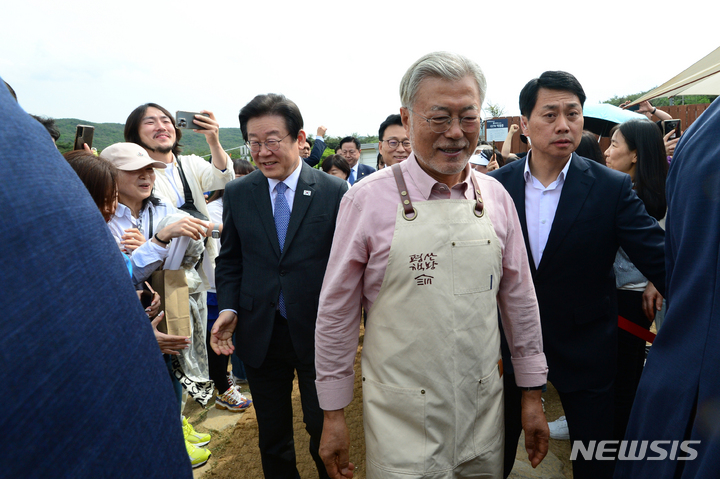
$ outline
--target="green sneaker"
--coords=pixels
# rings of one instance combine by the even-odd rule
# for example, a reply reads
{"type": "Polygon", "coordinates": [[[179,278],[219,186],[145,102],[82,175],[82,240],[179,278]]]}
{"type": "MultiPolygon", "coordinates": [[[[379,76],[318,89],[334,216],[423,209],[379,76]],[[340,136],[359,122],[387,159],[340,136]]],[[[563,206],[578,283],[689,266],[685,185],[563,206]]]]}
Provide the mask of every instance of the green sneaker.
{"type": "Polygon", "coordinates": [[[187,440],[185,441],[186,449],[188,454],[193,468],[199,467],[203,465],[207,462],[211,455],[211,451],[205,448],[195,446],[187,440]]]}
{"type": "Polygon", "coordinates": [[[182,422],[183,420],[183,429],[185,440],[192,445],[197,447],[206,445],[210,442],[211,438],[211,434],[202,433],[195,431],[193,427],[187,420],[183,415],[182,422]]]}

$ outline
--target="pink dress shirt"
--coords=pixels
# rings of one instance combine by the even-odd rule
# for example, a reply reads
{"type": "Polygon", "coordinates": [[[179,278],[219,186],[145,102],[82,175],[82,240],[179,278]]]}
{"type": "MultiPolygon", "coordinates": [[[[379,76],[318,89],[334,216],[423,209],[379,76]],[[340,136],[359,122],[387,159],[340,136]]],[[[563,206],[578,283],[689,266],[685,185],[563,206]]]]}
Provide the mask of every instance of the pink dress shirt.
{"type": "MultiPolygon", "coordinates": [[[[383,280],[395,227],[397,209],[400,199],[396,183],[389,167],[365,178],[346,193],[341,202],[334,239],[320,297],[316,334],[316,385],[321,409],[336,410],[346,407],[352,401],[354,382],[353,366],[359,338],[361,303],[370,314],[383,280]]],[[[437,182],[421,169],[412,153],[401,165],[410,197],[413,202],[441,199],[475,199],[469,173],[476,175],[484,202],[502,249],[503,272],[497,297],[518,386],[526,387],[546,384],[547,364],[543,350],[539,311],[521,228],[512,199],[499,182],[466,166],[464,181],[451,188],[437,182]]]]}

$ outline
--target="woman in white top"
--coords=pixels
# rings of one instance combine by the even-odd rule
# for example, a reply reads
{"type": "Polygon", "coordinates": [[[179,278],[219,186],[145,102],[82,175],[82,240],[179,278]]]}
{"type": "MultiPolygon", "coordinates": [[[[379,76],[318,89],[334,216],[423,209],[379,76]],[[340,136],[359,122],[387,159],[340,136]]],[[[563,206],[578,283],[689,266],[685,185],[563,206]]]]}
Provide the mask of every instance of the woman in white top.
{"type": "Polygon", "coordinates": [[[209,224],[193,217],[187,216],[158,230],[158,224],[164,217],[177,212],[175,208],[152,195],[155,178],[154,168],[166,168],[165,164],[151,159],[141,146],[131,143],[117,143],[105,149],[101,154],[118,169],[118,206],[109,224],[111,230],[122,250],[131,256],[133,267],[133,279],[136,284],[142,284],[154,271],[158,269],[168,254],[171,240],[183,236],[198,240],[205,238],[209,224]]]}

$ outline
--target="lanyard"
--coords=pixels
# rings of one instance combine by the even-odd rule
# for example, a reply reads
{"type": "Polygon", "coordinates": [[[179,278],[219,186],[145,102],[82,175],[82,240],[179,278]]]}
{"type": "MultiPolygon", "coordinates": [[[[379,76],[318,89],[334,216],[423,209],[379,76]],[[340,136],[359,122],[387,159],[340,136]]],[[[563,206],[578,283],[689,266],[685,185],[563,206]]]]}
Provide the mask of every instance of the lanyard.
{"type": "MultiPolygon", "coordinates": [[[[145,239],[153,237],[153,209],[148,204],[149,224],[149,236],[148,234],[145,239]]],[[[144,233],[142,222],[142,214],[140,214],[137,219],[137,227],[141,234],[145,234],[144,233]]]]}

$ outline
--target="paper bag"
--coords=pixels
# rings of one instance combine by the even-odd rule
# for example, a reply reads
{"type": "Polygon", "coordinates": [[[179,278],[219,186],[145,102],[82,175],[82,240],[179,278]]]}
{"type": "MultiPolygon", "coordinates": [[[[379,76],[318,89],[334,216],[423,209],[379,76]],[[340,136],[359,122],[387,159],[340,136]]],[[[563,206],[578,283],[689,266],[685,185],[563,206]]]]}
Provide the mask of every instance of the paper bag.
{"type": "Polygon", "coordinates": [[[160,295],[161,301],[160,310],[165,312],[165,317],[158,325],[158,330],[166,334],[189,337],[193,335],[190,322],[189,299],[189,292],[184,270],[179,270],[160,270],[153,273],[151,279],[152,285],[156,292],[160,295]]]}

